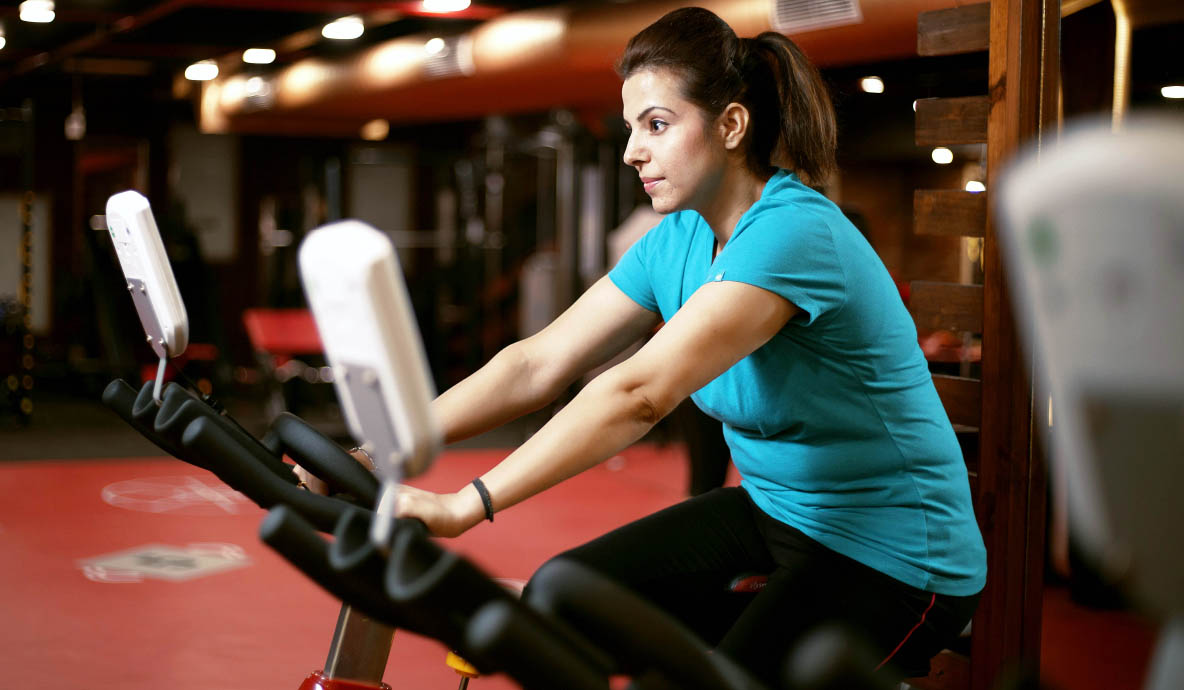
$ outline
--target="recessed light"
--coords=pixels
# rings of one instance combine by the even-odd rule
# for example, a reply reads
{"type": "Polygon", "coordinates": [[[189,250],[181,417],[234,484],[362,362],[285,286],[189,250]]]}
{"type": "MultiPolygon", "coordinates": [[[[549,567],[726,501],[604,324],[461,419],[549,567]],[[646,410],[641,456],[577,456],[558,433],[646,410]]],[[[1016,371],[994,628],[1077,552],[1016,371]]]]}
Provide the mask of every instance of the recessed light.
{"type": "Polygon", "coordinates": [[[26,0],[19,5],[19,18],[23,21],[33,23],[48,23],[54,21],[55,17],[54,4],[53,0],[26,0]]]}
{"type": "Polygon", "coordinates": [[[428,12],[439,13],[445,13],[458,12],[468,8],[471,4],[471,0],[423,0],[422,5],[423,9],[428,12]]]}
{"type": "Polygon", "coordinates": [[[389,134],[389,122],[384,119],[376,119],[368,121],[361,127],[360,134],[363,139],[369,141],[380,141],[386,139],[389,134]]]}
{"type": "Polygon", "coordinates": [[[243,52],[242,58],[243,62],[253,64],[269,64],[275,61],[276,55],[275,50],[267,48],[249,48],[243,52]]]}
{"type": "Polygon", "coordinates": [[[949,149],[945,147],[935,147],[931,153],[931,157],[934,162],[943,165],[951,163],[953,160],[953,152],[949,149]]]}
{"type": "Polygon", "coordinates": [[[364,33],[364,26],[360,17],[354,16],[347,16],[336,20],[324,26],[321,33],[326,38],[336,40],[349,40],[358,38],[364,33]]]}
{"type": "Polygon", "coordinates": [[[879,94],[884,92],[884,82],[879,76],[869,76],[861,79],[860,86],[864,92],[869,93],[879,94]]]}
{"type": "Polygon", "coordinates": [[[212,60],[204,60],[192,64],[187,67],[184,74],[185,78],[192,81],[208,81],[214,79],[218,76],[219,70],[217,64],[212,60]]]}

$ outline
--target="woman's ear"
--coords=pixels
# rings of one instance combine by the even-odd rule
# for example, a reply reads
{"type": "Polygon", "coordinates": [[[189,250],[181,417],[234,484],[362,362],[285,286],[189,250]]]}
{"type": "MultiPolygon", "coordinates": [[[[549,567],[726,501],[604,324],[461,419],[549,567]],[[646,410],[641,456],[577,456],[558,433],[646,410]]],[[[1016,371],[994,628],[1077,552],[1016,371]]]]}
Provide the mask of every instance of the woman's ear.
{"type": "Polygon", "coordinates": [[[749,124],[749,112],[745,106],[739,103],[733,102],[726,106],[717,121],[718,129],[726,149],[734,150],[739,148],[747,131],[749,124]]]}

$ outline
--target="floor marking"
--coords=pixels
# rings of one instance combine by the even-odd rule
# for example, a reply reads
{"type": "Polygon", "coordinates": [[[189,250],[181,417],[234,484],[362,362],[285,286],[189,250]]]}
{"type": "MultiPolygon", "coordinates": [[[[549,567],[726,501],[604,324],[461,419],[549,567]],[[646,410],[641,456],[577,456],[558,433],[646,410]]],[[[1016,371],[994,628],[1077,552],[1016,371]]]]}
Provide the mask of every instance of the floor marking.
{"type": "Polygon", "coordinates": [[[240,493],[219,482],[192,476],[168,476],[126,480],[108,485],[101,490],[102,499],[110,505],[130,510],[154,513],[169,513],[189,515],[206,515],[237,514],[255,506],[240,493]]]}
{"type": "Polygon", "coordinates": [[[112,553],[79,560],[78,565],[87,579],[97,582],[110,583],[125,583],[140,582],[147,578],[178,582],[189,580],[248,566],[251,562],[245,551],[237,545],[220,543],[194,543],[184,547],[156,544],[150,544],[112,553]]]}

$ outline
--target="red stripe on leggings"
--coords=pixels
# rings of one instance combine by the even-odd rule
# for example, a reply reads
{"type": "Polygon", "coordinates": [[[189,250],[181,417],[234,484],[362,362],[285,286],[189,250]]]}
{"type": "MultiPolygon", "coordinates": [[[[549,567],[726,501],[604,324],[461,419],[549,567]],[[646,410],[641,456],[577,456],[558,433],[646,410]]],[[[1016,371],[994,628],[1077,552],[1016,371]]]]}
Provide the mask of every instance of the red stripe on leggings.
{"type": "Polygon", "coordinates": [[[936,600],[936,594],[934,593],[931,598],[931,602],[923,613],[919,621],[905,636],[892,652],[879,663],[875,669],[877,671],[881,669],[903,646],[911,636],[924,622],[928,613],[932,608],[936,600]]]}

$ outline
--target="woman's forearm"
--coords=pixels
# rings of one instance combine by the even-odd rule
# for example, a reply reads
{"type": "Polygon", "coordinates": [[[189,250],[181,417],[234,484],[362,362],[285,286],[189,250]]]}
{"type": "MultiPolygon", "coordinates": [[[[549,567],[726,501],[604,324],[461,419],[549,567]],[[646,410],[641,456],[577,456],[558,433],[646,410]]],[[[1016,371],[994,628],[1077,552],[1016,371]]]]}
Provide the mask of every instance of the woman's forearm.
{"type": "Polygon", "coordinates": [[[554,383],[543,379],[537,362],[532,362],[528,349],[523,343],[517,343],[504,349],[481,368],[437,397],[433,404],[433,413],[442,430],[445,444],[472,437],[538,409],[552,400],[557,394],[554,383]]]}
{"type": "MultiPolygon", "coordinates": [[[[537,433],[499,464],[481,477],[491,496],[495,510],[505,509],[601,462],[643,437],[668,410],[653,405],[638,388],[629,386],[609,373],[600,377],[587,386],[537,433]]],[[[477,498],[474,490],[469,499],[477,498]]]]}

